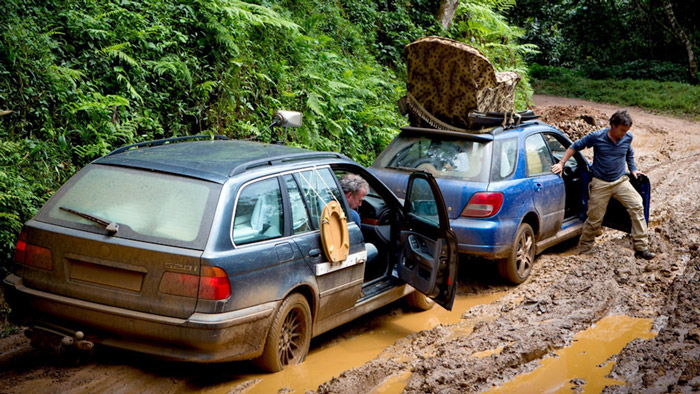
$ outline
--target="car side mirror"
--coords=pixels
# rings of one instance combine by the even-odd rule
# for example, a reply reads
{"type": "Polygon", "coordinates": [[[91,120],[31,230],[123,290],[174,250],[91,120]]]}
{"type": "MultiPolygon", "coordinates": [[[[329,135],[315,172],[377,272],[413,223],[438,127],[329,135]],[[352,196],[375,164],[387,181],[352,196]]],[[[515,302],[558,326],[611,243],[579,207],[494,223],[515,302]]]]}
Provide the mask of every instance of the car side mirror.
{"type": "Polygon", "coordinates": [[[273,119],[273,125],[280,127],[292,127],[297,128],[301,127],[302,123],[302,113],[294,111],[279,110],[275,112],[273,119]]]}

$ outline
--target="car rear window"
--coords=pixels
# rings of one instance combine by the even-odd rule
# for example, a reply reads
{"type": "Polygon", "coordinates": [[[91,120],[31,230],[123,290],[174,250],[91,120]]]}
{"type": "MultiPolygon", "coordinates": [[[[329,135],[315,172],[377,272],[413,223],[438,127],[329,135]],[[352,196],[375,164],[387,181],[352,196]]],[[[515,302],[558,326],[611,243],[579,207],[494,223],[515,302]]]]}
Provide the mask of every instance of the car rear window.
{"type": "Polygon", "coordinates": [[[118,224],[119,230],[113,235],[117,237],[199,249],[204,248],[213,217],[214,206],[220,190],[220,185],[195,179],[167,174],[110,166],[92,165],[85,168],[56,193],[38,216],[37,220],[73,228],[104,234],[106,226],[85,217],[90,216],[118,224]]]}
{"type": "Polygon", "coordinates": [[[420,169],[425,170],[438,177],[446,177],[472,181],[483,182],[488,181],[491,163],[491,142],[486,142],[440,136],[399,136],[389,145],[374,166],[382,168],[407,169],[420,169]]]}

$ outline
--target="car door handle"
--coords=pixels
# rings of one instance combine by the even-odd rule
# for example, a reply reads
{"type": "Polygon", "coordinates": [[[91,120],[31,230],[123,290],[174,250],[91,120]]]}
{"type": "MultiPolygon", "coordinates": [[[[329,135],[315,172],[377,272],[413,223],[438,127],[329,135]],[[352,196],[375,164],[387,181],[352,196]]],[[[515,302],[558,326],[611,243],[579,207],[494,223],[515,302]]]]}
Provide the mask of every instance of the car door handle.
{"type": "Polygon", "coordinates": [[[538,182],[535,183],[536,188],[536,192],[537,190],[538,192],[543,190],[542,184],[538,182]]]}
{"type": "Polygon", "coordinates": [[[313,258],[317,258],[320,257],[321,253],[321,250],[317,248],[313,249],[312,248],[309,252],[309,257],[313,258]]]}

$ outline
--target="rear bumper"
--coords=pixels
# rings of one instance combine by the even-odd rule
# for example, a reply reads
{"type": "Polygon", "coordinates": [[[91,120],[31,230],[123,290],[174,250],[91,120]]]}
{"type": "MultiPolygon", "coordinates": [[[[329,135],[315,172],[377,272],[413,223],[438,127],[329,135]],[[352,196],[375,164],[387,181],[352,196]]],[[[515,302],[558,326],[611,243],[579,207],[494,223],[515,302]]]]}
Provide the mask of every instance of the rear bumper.
{"type": "Polygon", "coordinates": [[[20,277],[10,274],[4,279],[5,297],[12,308],[12,320],[17,324],[29,326],[51,326],[65,332],[83,331],[86,340],[108,346],[140,352],[171,360],[198,362],[212,362],[249,359],[261,354],[271,317],[277,306],[277,301],[231,312],[215,314],[194,313],[187,320],[128,310],[57,295],[25,287],[20,277]]]}
{"type": "Polygon", "coordinates": [[[510,253],[519,221],[507,219],[491,220],[459,217],[450,221],[451,228],[455,232],[457,239],[459,252],[462,253],[480,256],[491,259],[504,258],[510,253]]]}

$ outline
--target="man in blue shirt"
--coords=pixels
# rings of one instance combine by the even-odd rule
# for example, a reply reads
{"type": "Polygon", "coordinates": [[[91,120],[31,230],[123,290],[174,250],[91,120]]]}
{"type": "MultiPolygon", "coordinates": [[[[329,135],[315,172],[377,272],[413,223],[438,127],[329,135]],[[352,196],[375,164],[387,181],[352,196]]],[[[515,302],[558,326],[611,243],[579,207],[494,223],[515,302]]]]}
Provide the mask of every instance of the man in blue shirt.
{"type": "MultiPolygon", "coordinates": [[[[341,187],[350,208],[350,215],[353,221],[361,230],[361,219],[357,209],[361,205],[369,190],[369,185],[365,179],[358,175],[349,173],[340,178],[341,187]]],[[[373,244],[366,242],[365,246],[368,254],[367,259],[368,262],[372,261],[378,253],[378,249],[373,244]]]]}
{"type": "Polygon", "coordinates": [[[589,195],[587,216],[579,243],[579,252],[584,253],[591,253],[596,234],[600,231],[600,227],[610,198],[614,197],[627,209],[632,223],[632,234],[635,252],[635,257],[651,260],[656,255],[648,250],[647,226],[644,216],[643,201],[641,197],[631,184],[626,173],[625,163],[629,171],[635,178],[640,174],[634,162],[634,151],[631,146],[633,137],[628,131],[632,125],[632,120],[626,111],[617,111],[610,119],[610,127],[592,132],[575,142],[569,147],[560,161],[551,168],[552,172],[556,174],[561,172],[567,160],[576,152],[586,148],[594,148],[594,159],[591,169],[593,177],[589,185],[589,195]]]}

